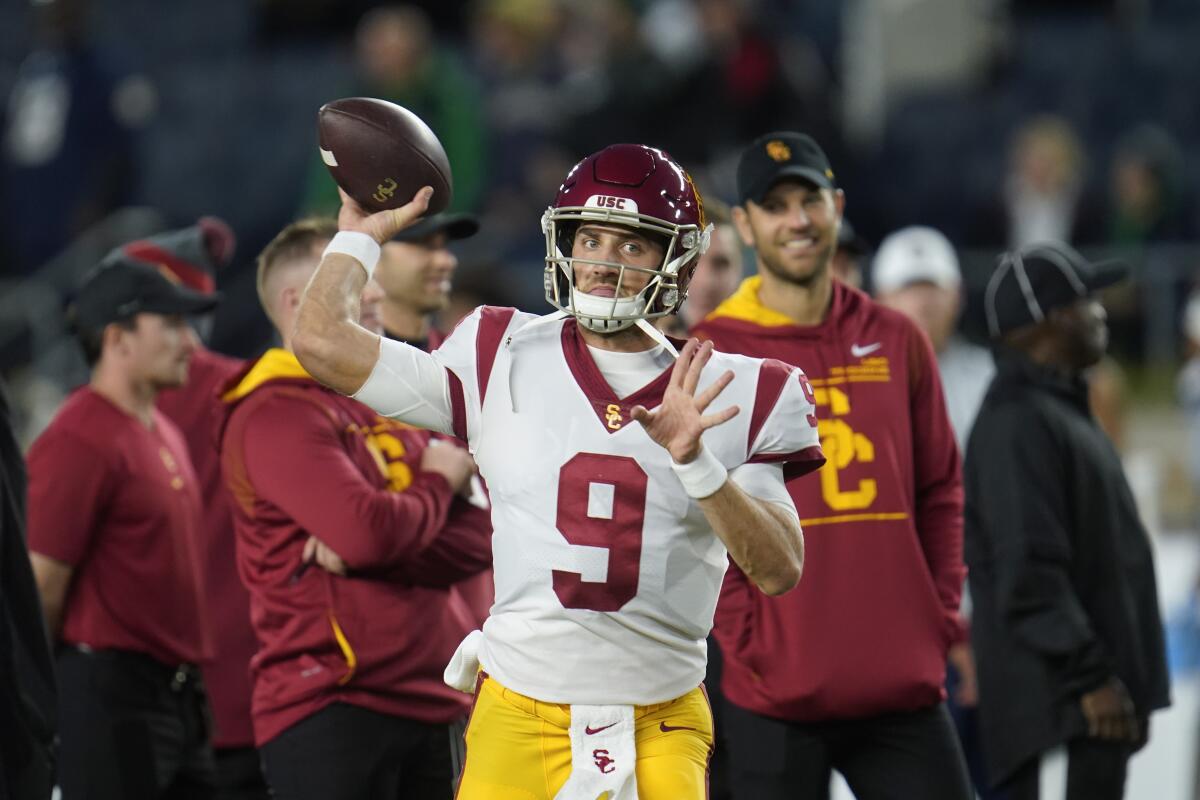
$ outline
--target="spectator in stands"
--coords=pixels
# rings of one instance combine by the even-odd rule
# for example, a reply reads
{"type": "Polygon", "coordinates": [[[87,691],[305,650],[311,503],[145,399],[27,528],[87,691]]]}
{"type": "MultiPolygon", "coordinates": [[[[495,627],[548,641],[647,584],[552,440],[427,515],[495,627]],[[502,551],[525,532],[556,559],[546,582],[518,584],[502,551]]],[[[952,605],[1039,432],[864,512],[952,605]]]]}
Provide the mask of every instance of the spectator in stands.
{"type": "MultiPolygon", "coordinates": [[[[340,797],[449,799],[461,752],[461,727],[470,698],[443,684],[442,674],[459,641],[479,622],[453,586],[490,564],[490,525],[487,513],[458,496],[470,490],[474,463],[465,450],[427,432],[392,423],[351,398],[330,391],[309,377],[289,348],[299,300],[337,226],[332,220],[307,220],[286,227],[258,257],[258,288],[264,309],[278,330],[283,346],[266,351],[225,392],[228,410],[221,441],[223,474],[232,493],[240,572],[250,592],[252,619],[261,646],[253,662],[255,734],[273,796],[282,800],[340,797]]],[[[379,303],[380,289],[371,282],[363,292],[363,309],[379,303]]]]}
{"type": "Polygon", "coordinates": [[[687,299],[679,313],[684,330],[691,328],[702,320],[735,291],[742,278],[743,268],[743,251],[728,207],[716,200],[706,200],[705,207],[709,221],[714,225],[708,249],[698,260],[692,280],[688,287],[687,299]]]}
{"type": "Polygon", "coordinates": [[[160,390],[183,385],[197,341],[186,316],[211,311],[217,298],[186,289],[147,263],[117,253],[87,276],[71,312],[91,370],[91,383],[73,393],[29,451],[29,550],[49,630],[56,644],[60,718],[58,777],[64,798],[209,798],[213,790],[213,757],[209,742],[207,703],[197,666],[212,655],[202,574],[201,490],[181,431],[153,405],[160,390]]]}
{"type": "MultiPolygon", "coordinates": [[[[527,192],[539,201],[547,194],[538,187],[527,187],[536,162],[559,134],[568,108],[560,98],[561,71],[555,68],[552,44],[564,10],[556,0],[481,0],[470,5],[468,54],[483,86],[483,107],[488,136],[488,204],[518,225],[529,217],[525,209],[510,208],[510,195],[527,192]]],[[[558,167],[550,171],[562,179],[558,167]]],[[[568,156],[564,171],[573,163],[568,156]]]]}
{"type": "MultiPolygon", "coordinates": [[[[895,231],[883,240],[872,266],[872,282],[878,302],[908,316],[928,335],[936,356],[947,408],[961,453],[985,393],[996,371],[990,352],[969,342],[955,331],[964,301],[961,272],[955,249],[945,236],[933,228],[914,226],[895,231]]],[[[977,703],[976,668],[968,641],[954,643],[948,650],[947,705],[956,726],[975,788],[983,798],[990,798],[979,745],[975,707],[977,703]]]]}
{"type": "Polygon", "coordinates": [[[936,354],[949,417],[961,452],[964,447],[979,406],[995,372],[991,354],[985,349],[969,342],[956,331],[964,300],[961,271],[954,247],[945,236],[933,228],[914,226],[891,233],[881,244],[872,266],[872,284],[877,301],[911,318],[928,336],[936,354]]]}
{"type": "Polygon", "coordinates": [[[0,798],[7,800],[45,800],[50,796],[53,783],[53,756],[56,725],[56,695],[53,663],[25,538],[26,478],[24,461],[13,430],[7,393],[0,379],[0,640],[6,644],[0,648],[0,729],[0,798]]]}
{"type": "MultiPolygon", "coordinates": [[[[390,5],[371,9],[361,18],[356,35],[356,52],[361,84],[347,93],[381,98],[395,102],[419,115],[439,138],[454,169],[454,194],[451,207],[458,210],[473,209],[479,204],[484,176],[485,143],[481,93],[478,85],[452,52],[439,46],[427,14],[416,5],[390,5]]],[[[327,168],[320,159],[315,159],[311,168],[305,206],[310,212],[333,213],[340,205],[336,184],[330,179],[327,168]]]]}
{"type": "MultiPolygon", "coordinates": [[[[633,5],[622,0],[591,0],[583,3],[566,3],[568,10],[555,33],[556,65],[563,73],[558,89],[557,106],[564,114],[560,141],[573,153],[594,151],[614,141],[671,141],[664,134],[674,120],[661,113],[663,100],[672,85],[671,76],[638,34],[638,14],[633,5]]],[[[691,137],[696,141],[708,137],[691,137]]]]}
{"type": "MultiPolygon", "coordinates": [[[[209,616],[220,623],[212,626],[213,658],[201,666],[212,710],[217,800],[256,800],[267,796],[251,722],[249,662],[258,647],[249,617],[249,597],[237,574],[233,525],[227,491],[221,478],[216,438],[218,422],[223,412],[218,390],[243,368],[242,361],[211,351],[204,346],[210,332],[211,316],[196,320],[200,343],[193,353],[186,385],[159,394],[156,406],[183,431],[200,485],[203,508],[202,553],[204,584],[209,616]]],[[[232,230],[220,219],[206,216],[188,228],[162,233],[122,246],[120,254],[160,266],[187,288],[211,296],[215,291],[216,272],[232,262],[236,241],[232,230]]]]}
{"type": "Polygon", "coordinates": [[[997,376],[985,399],[969,441],[964,471],[966,498],[966,547],[973,597],[972,639],[979,669],[980,717],[988,774],[1014,800],[1037,800],[1041,754],[1063,744],[1069,753],[1067,798],[1114,800],[1123,797],[1127,759],[1149,739],[1149,714],[1169,705],[1169,683],[1151,547],[1116,451],[1091,418],[1082,371],[1099,360],[1108,344],[1105,312],[1092,293],[1124,276],[1121,265],[1090,263],[1067,245],[1044,244],[1004,254],[988,284],[984,301],[989,330],[996,343],[997,376]]]}
{"type": "Polygon", "coordinates": [[[1077,135],[1065,119],[1052,115],[1039,115],[1028,120],[1017,130],[1012,141],[1008,170],[999,195],[987,199],[987,204],[973,212],[968,231],[968,241],[973,246],[986,248],[1019,247],[1042,241],[1095,242],[1103,237],[1103,211],[1084,190],[1087,176],[1085,154],[1077,135]]]}
{"type": "Polygon", "coordinates": [[[1128,132],[1118,145],[1110,169],[1111,204],[1108,223],[1108,240],[1114,245],[1140,245],[1150,242],[1183,240],[1194,236],[1195,227],[1191,219],[1182,158],[1178,145],[1170,134],[1158,126],[1145,123],[1128,132]]]}
{"type": "Polygon", "coordinates": [[[793,33],[776,12],[765,4],[728,0],[699,0],[693,3],[702,39],[700,54],[674,83],[675,91],[657,100],[651,141],[659,142],[684,163],[706,163],[728,154],[764,129],[803,123],[818,136],[833,129],[829,89],[832,81],[812,42],[793,33]],[[696,102],[696,87],[703,87],[703,102],[696,102]]]}
{"type": "Polygon", "coordinates": [[[3,270],[18,274],[32,272],[66,247],[79,232],[131,200],[137,183],[133,148],[135,130],[145,122],[153,103],[153,89],[144,77],[122,74],[112,58],[87,37],[87,0],[56,0],[29,3],[34,23],[33,47],[18,70],[6,103],[0,135],[0,211],[6,221],[4,239],[11,249],[3,270]]]}

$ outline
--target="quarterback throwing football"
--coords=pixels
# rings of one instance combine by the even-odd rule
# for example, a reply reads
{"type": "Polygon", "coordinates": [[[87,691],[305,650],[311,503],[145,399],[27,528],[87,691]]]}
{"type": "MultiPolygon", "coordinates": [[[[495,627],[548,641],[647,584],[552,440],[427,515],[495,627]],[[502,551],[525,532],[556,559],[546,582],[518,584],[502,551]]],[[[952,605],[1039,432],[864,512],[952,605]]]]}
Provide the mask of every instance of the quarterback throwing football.
{"type": "Polygon", "coordinates": [[[357,325],[357,300],[385,242],[425,212],[428,187],[402,208],[369,215],[344,194],[339,228],[302,302],[293,345],[304,367],[318,380],[404,422],[457,436],[468,442],[492,497],[496,601],[482,630],[462,643],[446,679],[476,695],[459,798],[700,800],[704,796],[713,720],[702,690],[708,634],[729,555],[761,591],[779,595],[798,584],[803,564],[803,537],[783,479],[822,465],[811,387],[802,372],[779,362],[724,354],[692,340],[678,350],[647,321],[676,312],[710,234],[700,197],[685,171],[660,149],[615,144],[575,165],[545,215],[547,300],[558,310],[546,316],[483,306],[465,319],[433,354],[373,334],[357,325]]]}

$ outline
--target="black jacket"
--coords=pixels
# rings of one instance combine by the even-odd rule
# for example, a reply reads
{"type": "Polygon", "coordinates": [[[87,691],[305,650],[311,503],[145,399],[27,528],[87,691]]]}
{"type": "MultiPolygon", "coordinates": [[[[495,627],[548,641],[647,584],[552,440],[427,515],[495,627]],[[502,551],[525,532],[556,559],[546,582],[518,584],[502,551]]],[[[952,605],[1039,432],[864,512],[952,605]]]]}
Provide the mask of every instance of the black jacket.
{"type": "Polygon", "coordinates": [[[1091,417],[1084,381],[1059,375],[1011,351],[997,351],[997,374],[986,396],[970,437],[964,464],[965,514],[965,551],[973,603],[972,640],[977,662],[983,747],[991,780],[1001,782],[1030,757],[1087,731],[1078,698],[1115,674],[1124,682],[1141,717],[1169,704],[1169,684],[1151,548],[1116,450],[1091,417]]]}
{"type": "Polygon", "coordinates": [[[6,396],[0,383],[0,800],[44,800],[49,797],[52,783],[52,762],[56,697],[55,679],[41,607],[24,538],[25,475],[23,458],[12,433],[6,396]]]}

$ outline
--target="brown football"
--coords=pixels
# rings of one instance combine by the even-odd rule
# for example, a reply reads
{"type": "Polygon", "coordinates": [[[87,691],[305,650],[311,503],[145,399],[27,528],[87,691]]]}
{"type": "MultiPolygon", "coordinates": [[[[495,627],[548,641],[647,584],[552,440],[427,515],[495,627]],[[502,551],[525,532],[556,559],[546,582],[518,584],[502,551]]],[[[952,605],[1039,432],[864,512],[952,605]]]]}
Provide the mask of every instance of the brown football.
{"type": "Polygon", "coordinates": [[[337,184],[368,211],[377,211],[399,207],[409,202],[421,186],[432,186],[434,191],[426,214],[434,214],[446,209],[452,198],[452,174],[446,153],[433,131],[414,113],[396,104],[379,99],[358,97],[337,100],[323,105],[318,114],[319,145],[322,158],[337,184]]]}

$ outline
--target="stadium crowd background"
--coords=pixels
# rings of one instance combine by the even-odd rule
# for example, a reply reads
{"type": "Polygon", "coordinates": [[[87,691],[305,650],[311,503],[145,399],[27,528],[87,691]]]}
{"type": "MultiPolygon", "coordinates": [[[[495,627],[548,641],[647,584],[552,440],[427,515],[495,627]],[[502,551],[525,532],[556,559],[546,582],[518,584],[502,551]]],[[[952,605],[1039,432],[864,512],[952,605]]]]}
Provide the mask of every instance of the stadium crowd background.
{"type": "MultiPolygon", "coordinates": [[[[1120,442],[1149,527],[1156,534],[1176,679],[1181,752],[1194,752],[1196,707],[1187,613],[1199,558],[1194,545],[1200,478],[1200,409],[1189,412],[1175,385],[1189,359],[1200,358],[1200,329],[1187,334],[1185,309],[1200,272],[1200,46],[1200,6],[1192,0],[969,0],[484,0],[384,6],[365,0],[36,0],[0,2],[0,210],[0,369],[13,389],[26,443],[47,423],[65,392],[87,375],[61,311],[81,275],[114,245],[212,213],[230,222],[240,239],[238,258],[218,281],[226,297],[215,321],[213,349],[241,356],[258,354],[271,337],[254,292],[253,258],[274,233],[300,213],[331,209],[337,195],[316,154],[315,109],[332,98],[362,94],[394,99],[423,115],[446,145],[456,174],[455,209],[480,213],[483,231],[459,250],[458,309],[486,302],[543,310],[541,261],[545,248],[536,221],[571,162],[607,143],[630,140],[664,147],[689,168],[710,197],[732,200],[733,161],[740,145],[768,129],[808,130],[827,146],[856,231],[871,243],[903,225],[924,224],[943,230],[960,250],[968,298],[965,332],[980,337],[979,295],[996,253],[1037,225],[1010,224],[1006,201],[1033,182],[1057,199],[1041,208],[1088,255],[1119,254],[1133,263],[1135,280],[1106,294],[1125,423],[1120,442]]],[[[1192,758],[1166,761],[1178,786],[1191,782],[1192,758]]]]}

